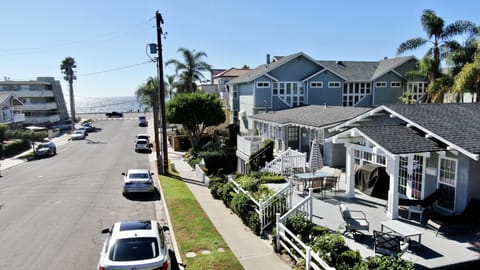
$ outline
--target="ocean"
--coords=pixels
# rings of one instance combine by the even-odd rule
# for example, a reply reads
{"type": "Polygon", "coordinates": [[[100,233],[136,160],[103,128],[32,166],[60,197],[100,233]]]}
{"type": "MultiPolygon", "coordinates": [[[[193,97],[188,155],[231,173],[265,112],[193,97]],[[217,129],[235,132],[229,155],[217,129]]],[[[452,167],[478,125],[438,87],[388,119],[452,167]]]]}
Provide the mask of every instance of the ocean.
{"type": "MultiPolygon", "coordinates": [[[[123,112],[142,112],[145,110],[145,106],[141,105],[134,96],[129,97],[75,97],[75,109],[76,113],[102,113],[114,111],[123,112]]],[[[67,104],[67,109],[70,113],[70,101],[69,96],[65,96],[66,106],[67,104]]]]}

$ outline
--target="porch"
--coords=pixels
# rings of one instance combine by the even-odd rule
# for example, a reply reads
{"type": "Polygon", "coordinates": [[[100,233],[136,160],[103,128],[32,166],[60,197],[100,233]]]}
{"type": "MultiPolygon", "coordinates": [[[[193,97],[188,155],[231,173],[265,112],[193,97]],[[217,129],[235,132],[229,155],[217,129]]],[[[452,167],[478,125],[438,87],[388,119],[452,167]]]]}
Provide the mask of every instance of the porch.
{"type": "MultiPolygon", "coordinates": [[[[421,232],[421,244],[410,247],[401,257],[414,262],[417,269],[425,269],[442,267],[475,261],[474,263],[476,267],[480,266],[480,227],[457,225],[450,226],[445,230],[436,235],[436,230],[426,225],[425,222],[419,223],[417,215],[408,220],[408,212],[406,207],[401,206],[397,220],[421,232]]],[[[346,180],[343,172],[339,182],[339,190],[335,193],[329,191],[325,197],[317,193],[313,201],[313,222],[329,228],[334,231],[344,231],[343,220],[339,210],[339,204],[343,202],[350,210],[360,210],[364,212],[370,224],[369,232],[363,235],[345,236],[346,243],[351,249],[358,250],[363,258],[375,255],[374,250],[373,230],[381,230],[381,223],[392,219],[386,214],[387,201],[369,196],[355,190],[355,198],[345,197],[346,180]]],[[[294,191],[292,198],[292,205],[295,205],[305,197],[303,191],[294,191]]],[[[417,245],[417,238],[412,238],[417,245]]]]}

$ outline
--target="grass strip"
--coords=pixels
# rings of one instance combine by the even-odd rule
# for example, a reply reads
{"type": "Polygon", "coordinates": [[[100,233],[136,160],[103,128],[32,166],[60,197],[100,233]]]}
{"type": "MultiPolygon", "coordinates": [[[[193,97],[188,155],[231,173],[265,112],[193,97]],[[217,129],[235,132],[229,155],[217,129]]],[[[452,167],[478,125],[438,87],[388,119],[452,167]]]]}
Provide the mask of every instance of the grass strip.
{"type": "Polygon", "coordinates": [[[182,258],[182,260],[186,265],[186,269],[244,269],[231,251],[223,239],[197,201],[195,197],[185,183],[179,180],[165,176],[160,176],[160,183],[162,187],[172,223],[173,228],[182,258]],[[184,255],[188,252],[195,252],[197,256],[189,258],[184,255]],[[206,250],[210,251],[210,254],[201,254],[206,250]],[[225,252],[219,252],[220,247],[225,252]]]}

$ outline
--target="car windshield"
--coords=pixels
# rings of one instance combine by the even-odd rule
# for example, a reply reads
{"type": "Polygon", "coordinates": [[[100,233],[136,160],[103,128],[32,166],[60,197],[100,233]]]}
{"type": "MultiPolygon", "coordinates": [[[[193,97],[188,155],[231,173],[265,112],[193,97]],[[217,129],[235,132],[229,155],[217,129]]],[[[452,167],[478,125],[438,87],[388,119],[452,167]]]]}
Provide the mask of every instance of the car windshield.
{"type": "Polygon", "coordinates": [[[152,237],[142,237],[138,238],[118,239],[112,247],[108,258],[112,261],[131,261],[151,259],[156,257],[159,255],[158,248],[158,244],[156,238],[152,237]]]}
{"type": "Polygon", "coordinates": [[[132,173],[128,175],[128,178],[131,179],[145,179],[145,180],[149,178],[149,177],[148,173],[132,173]]]}

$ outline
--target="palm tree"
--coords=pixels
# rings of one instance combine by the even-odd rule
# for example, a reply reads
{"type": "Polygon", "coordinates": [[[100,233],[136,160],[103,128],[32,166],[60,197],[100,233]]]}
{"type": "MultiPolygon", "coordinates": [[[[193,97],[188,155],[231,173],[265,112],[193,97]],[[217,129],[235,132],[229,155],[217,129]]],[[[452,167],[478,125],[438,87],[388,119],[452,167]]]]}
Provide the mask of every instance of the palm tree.
{"type": "Polygon", "coordinates": [[[211,66],[207,63],[201,60],[203,57],[207,57],[207,55],[204,51],[195,52],[195,50],[191,51],[185,48],[181,48],[176,51],[182,53],[185,62],[181,62],[175,59],[168,60],[166,63],[166,66],[173,64],[175,68],[176,73],[179,74],[181,85],[177,87],[178,93],[191,93],[196,91],[196,86],[195,82],[204,79],[203,71],[207,71],[211,70],[211,66]]]}
{"type": "Polygon", "coordinates": [[[76,76],[74,75],[74,71],[73,69],[77,67],[74,58],[70,57],[66,57],[61,63],[60,69],[65,76],[64,78],[69,84],[70,107],[71,115],[71,129],[73,132],[75,125],[75,118],[76,120],[75,113],[74,97],[73,90],[73,80],[76,80],[76,76]]]}
{"type": "MultiPolygon", "coordinates": [[[[475,34],[478,30],[474,23],[469,21],[459,20],[447,25],[441,17],[438,17],[434,11],[427,9],[425,9],[421,17],[421,23],[423,28],[427,35],[427,38],[418,37],[410,39],[400,44],[397,50],[397,54],[403,54],[404,52],[416,49],[425,45],[430,42],[433,46],[427,51],[426,56],[431,59],[431,65],[427,75],[429,83],[433,83],[437,78],[441,77],[441,61],[446,58],[446,54],[448,51],[448,45],[451,41],[451,39],[459,35],[468,34],[475,34]]],[[[426,100],[427,102],[431,101],[431,95],[429,95],[426,100]]]]}
{"type": "Polygon", "coordinates": [[[164,81],[165,85],[165,90],[171,100],[173,97],[173,93],[176,87],[177,87],[175,81],[176,76],[174,75],[166,75],[166,80],[164,81]]]}
{"type": "Polygon", "coordinates": [[[463,94],[466,89],[476,94],[476,98],[475,102],[480,102],[480,40],[477,44],[476,52],[475,53],[473,62],[465,64],[461,70],[457,75],[455,81],[454,90],[457,95],[461,98],[463,98],[463,94]]]}
{"type": "Polygon", "coordinates": [[[155,129],[154,135],[156,156],[158,164],[161,164],[160,147],[159,132],[158,134],[159,126],[159,95],[158,88],[159,82],[158,78],[149,77],[145,83],[136,89],[135,93],[135,97],[136,95],[138,101],[146,107],[145,112],[151,107],[153,111],[154,125],[154,131],[155,129]]]}

